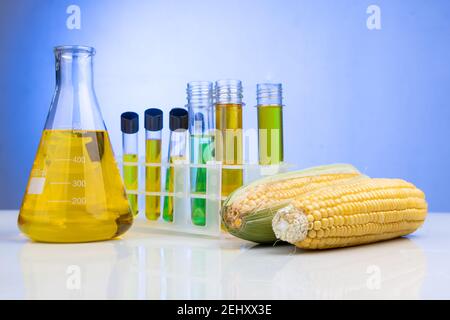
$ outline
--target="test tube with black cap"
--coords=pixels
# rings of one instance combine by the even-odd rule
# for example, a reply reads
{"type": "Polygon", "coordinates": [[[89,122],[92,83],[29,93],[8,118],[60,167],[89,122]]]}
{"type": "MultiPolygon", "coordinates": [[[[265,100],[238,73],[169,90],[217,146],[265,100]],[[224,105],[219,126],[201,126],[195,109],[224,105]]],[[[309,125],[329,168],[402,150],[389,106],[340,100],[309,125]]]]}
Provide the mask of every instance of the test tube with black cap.
{"type": "Polygon", "coordinates": [[[134,112],[124,112],[121,116],[122,145],[123,169],[123,177],[128,199],[134,216],[138,214],[139,209],[138,202],[138,142],[139,120],[138,114],[134,112]]]}
{"type": "MultiPolygon", "coordinates": [[[[157,193],[161,192],[161,158],[162,140],[163,118],[163,111],[156,108],[150,108],[145,111],[145,127],[146,133],[145,156],[146,165],[145,174],[145,187],[146,193],[157,193]]],[[[148,220],[158,220],[161,212],[161,197],[156,194],[146,194],[146,216],[148,220]]]]}
{"type": "MultiPolygon", "coordinates": [[[[174,171],[173,164],[177,161],[187,159],[187,142],[189,131],[188,132],[189,122],[188,111],[185,109],[179,108],[175,108],[170,111],[169,117],[170,137],[168,155],[168,161],[170,166],[168,167],[166,172],[165,191],[171,193],[174,191],[174,171]]],[[[163,219],[169,222],[173,222],[173,196],[165,196],[164,200],[163,219]]]]}

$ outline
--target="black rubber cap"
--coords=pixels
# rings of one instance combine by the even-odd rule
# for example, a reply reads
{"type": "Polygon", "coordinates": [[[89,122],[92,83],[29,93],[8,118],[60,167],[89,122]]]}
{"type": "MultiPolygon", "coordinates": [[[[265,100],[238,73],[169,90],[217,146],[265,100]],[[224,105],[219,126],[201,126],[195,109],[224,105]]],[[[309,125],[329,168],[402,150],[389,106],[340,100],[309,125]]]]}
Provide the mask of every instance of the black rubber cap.
{"type": "Polygon", "coordinates": [[[139,117],[137,113],[133,112],[123,112],[121,116],[121,131],[124,133],[129,134],[133,134],[139,131],[139,117]]]}
{"type": "Polygon", "coordinates": [[[145,111],[145,129],[149,131],[158,131],[162,130],[163,126],[163,111],[159,109],[155,108],[150,108],[145,111]]]}
{"type": "Polygon", "coordinates": [[[171,131],[174,131],[180,129],[188,129],[188,114],[187,110],[180,108],[173,108],[170,112],[169,127],[171,131]]]}

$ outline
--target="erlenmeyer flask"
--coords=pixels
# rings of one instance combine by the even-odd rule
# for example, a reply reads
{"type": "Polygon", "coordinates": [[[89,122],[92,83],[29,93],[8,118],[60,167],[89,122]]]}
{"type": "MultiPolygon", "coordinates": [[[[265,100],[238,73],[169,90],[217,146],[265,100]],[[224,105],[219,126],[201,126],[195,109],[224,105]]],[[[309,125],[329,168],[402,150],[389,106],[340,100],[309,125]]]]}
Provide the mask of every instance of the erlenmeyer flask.
{"type": "Polygon", "coordinates": [[[102,118],[93,87],[93,64],[94,48],[79,46],[62,46],[55,48],[56,66],[56,89],[31,173],[20,211],[18,225],[22,232],[35,241],[52,242],[84,242],[110,239],[125,233],[132,224],[133,218],[112,149],[108,134],[102,118]]]}

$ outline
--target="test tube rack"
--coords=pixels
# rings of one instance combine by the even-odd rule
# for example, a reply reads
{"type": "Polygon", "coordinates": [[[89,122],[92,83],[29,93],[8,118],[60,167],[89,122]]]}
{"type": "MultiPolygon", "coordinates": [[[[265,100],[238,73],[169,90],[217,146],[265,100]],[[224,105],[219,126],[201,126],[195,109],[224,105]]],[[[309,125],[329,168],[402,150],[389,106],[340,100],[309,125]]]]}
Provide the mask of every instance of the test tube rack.
{"type": "Polygon", "coordinates": [[[221,219],[220,214],[221,204],[226,198],[221,196],[221,183],[222,169],[238,169],[243,170],[244,184],[249,183],[259,178],[288,171],[291,166],[285,163],[265,166],[256,164],[232,165],[222,165],[222,163],[217,161],[211,161],[203,165],[191,164],[186,161],[177,161],[173,163],[163,162],[161,164],[147,163],[142,159],[138,162],[126,162],[118,161],[122,173],[123,166],[138,166],[139,186],[138,190],[126,190],[127,194],[138,194],[139,213],[136,219],[146,219],[145,225],[149,229],[213,237],[221,237],[224,233],[221,228],[221,219]],[[161,168],[161,192],[147,192],[145,189],[145,168],[148,166],[161,168]],[[206,199],[206,222],[204,226],[199,226],[192,223],[191,214],[191,198],[201,198],[206,199]],[[206,168],[206,193],[192,193],[190,190],[190,176],[191,168],[206,168]],[[161,201],[161,212],[160,217],[156,220],[150,220],[145,217],[145,201],[146,196],[159,196],[161,201]],[[168,196],[173,197],[173,222],[165,221],[162,216],[163,206],[163,199],[168,196]],[[166,175],[168,167],[173,167],[173,192],[165,192],[165,187],[166,175]]]}

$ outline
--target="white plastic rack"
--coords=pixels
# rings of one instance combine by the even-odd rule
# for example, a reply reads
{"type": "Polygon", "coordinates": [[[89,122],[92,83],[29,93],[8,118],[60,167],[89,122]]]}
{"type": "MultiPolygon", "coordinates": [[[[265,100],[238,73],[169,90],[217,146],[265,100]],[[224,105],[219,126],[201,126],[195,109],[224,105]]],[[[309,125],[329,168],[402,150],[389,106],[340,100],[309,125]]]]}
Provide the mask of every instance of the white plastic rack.
{"type": "Polygon", "coordinates": [[[142,158],[139,162],[126,162],[118,161],[121,171],[124,165],[129,166],[138,166],[139,187],[138,190],[127,190],[127,194],[137,194],[139,211],[138,215],[138,219],[145,219],[147,227],[151,229],[200,235],[214,237],[220,237],[222,233],[220,211],[222,202],[227,197],[222,197],[221,192],[221,175],[222,169],[239,169],[243,170],[244,185],[261,177],[286,172],[291,166],[284,163],[277,165],[264,166],[256,164],[234,165],[224,165],[220,162],[211,161],[204,165],[199,165],[191,164],[186,161],[177,161],[173,163],[164,162],[160,164],[150,163],[146,163],[142,158]],[[147,192],[145,186],[145,168],[149,166],[152,167],[161,167],[161,192],[147,192]],[[206,222],[204,226],[199,226],[192,223],[191,214],[191,199],[198,198],[206,199],[206,222]],[[190,189],[190,176],[191,168],[206,168],[206,193],[193,193],[190,189]],[[145,204],[146,196],[159,196],[161,203],[161,212],[158,220],[148,220],[145,215],[145,204]],[[169,222],[163,219],[163,199],[168,196],[173,197],[173,221],[169,222]],[[173,192],[165,192],[165,187],[166,175],[168,167],[173,167],[173,192]]]}

